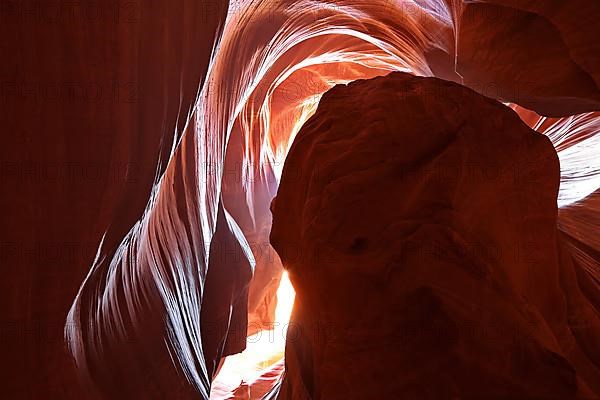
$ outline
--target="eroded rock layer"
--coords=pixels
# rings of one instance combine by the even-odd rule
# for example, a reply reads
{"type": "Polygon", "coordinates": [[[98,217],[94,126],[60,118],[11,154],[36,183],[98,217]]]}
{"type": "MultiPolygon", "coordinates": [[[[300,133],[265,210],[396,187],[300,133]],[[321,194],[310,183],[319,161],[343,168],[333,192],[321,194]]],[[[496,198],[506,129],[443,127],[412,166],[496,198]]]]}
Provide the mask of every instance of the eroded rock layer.
{"type": "Polygon", "coordinates": [[[557,197],[560,171],[556,153],[549,139],[527,127],[511,109],[462,86],[433,78],[421,78],[394,72],[388,76],[336,86],[323,96],[316,113],[301,129],[288,154],[277,196],[272,205],[273,217],[271,240],[295,286],[296,302],[286,348],[286,375],[278,399],[459,398],[539,398],[593,397],[600,394],[600,326],[597,313],[581,293],[571,257],[557,229],[557,197]]]}

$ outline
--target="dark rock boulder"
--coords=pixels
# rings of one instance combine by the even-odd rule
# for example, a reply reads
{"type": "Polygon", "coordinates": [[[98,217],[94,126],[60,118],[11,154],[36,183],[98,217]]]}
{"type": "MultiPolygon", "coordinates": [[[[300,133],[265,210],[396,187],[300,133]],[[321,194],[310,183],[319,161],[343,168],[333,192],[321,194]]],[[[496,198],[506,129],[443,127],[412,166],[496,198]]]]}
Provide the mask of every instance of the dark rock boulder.
{"type": "Polygon", "coordinates": [[[556,226],[559,162],[550,140],[527,127],[512,110],[455,83],[394,73],[387,76],[334,87],[322,97],[317,113],[303,126],[288,154],[276,200],[272,203],[273,221],[271,240],[289,274],[297,294],[286,350],[286,376],[279,399],[451,398],[573,398],[597,395],[599,327],[597,315],[582,296],[556,226]],[[586,320],[585,328],[572,326],[574,314],[586,320]]]}

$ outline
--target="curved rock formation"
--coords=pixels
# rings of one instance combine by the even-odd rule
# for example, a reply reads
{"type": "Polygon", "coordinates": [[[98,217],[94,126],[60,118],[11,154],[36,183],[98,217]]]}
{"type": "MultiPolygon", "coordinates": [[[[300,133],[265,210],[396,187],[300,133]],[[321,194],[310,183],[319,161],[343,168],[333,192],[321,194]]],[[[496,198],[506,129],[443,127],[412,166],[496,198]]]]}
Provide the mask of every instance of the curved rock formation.
{"type": "MultiPolygon", "coordinates": [[[[276,192],[286,154],[300,127],[314,112],[322,94],[335,85],[400,71],[452,80],[510,104],[528,125],[551,138],[560,158],[559,226],[568,238],[567,250],[573,254],[577,280],[584,294],[599,304],[600,227],[600,123],[598,98],[600,78],[600,3],[596,0],[549,1],[517,0],[274,0],[222,1],[172,0],[104,0],[68,1],[6,0],[0,6],[2,30],[0,41],[4,62],[0,64],[2,147],[2,171],[1,332],[3,343],[2,394],[8,398],[88,398],[95,392],[108,396],[207,398],[218,357],[243,346],[237,333],[269,326],[274,303],[272,294],[283,269],[267,240],[271,222],[268,206],[276,192]],[[232,264],[214,261],[219,248],[238,257],[232,264]],[[256,262],[254,279],[245,287],[253,257],[256,262]],[[247,291],[250,316],[240,315],[247,291]],[[223,316],[233,318],[230,325],[221,324],[223,316]]],[[[273,368],[257,383],[261,389],[275,381],[280,368],[273,368]]],[[[582,313],[578,340],[594,349],[586,335],[587,317],[582,313]]]]}
{"type": "MultiPolygon", "coordinates": [[[[227,16],[228,1],[200,2],[194,0],[141,2],[125,0],[49,1],[24,0],[2,2],[0,15],[3,31],[0,41],[4,62],[0,65],[3,187],[2,247],[0,265],[2,271],[0,304],[2,347],[2,397],[14,399],[48,398],[65,399],[91,399],[95,390],[104,393],[119,390],[97,375],[90,344],[76,365],[65,341],[65,329],[78,329],[73,321],[65,323],[70,306],[96,261],[103,262],[99,276],[107,273],[108,265],[120,245],[147,208],[158,179],[173,161],[172,153],[189,122],[227,16]],[[91,373],[94,389],[82,378],[91,373]]],[[[197,393],[175,366],[165,344],[167,337],[163,326],[153,340],[160,345],[151,357],[121,357],[101,365],[100,370],[123,374],[117,379],[137,388],[139,398],[148,398],[161,381],[169,381],[164,391],[185,385],[187,391],[197,393]],[[145,370],[144,378],[136,383],[129,372],[145,370]]],[[[90,283],[83,292],[90,294],[84,310],[94,310],[102,291],[90,283]]],[[[107,344],[109,334],[93,336],[89,343],[103,341],[105,347],[117,348],[124,344],[117,340],[107,344]]],[[[140,329],[149,337],[153,328],[149,323],[140,329]]],[[[131,325],[127,326],[128,335],[138,334],[131,325]]],[[[123,290],[122,281],[113,287],[123,290]]]]}
{"type": "Polygon", "coordinates": [[[590,301],[582,294],[565,240],[557,228],[557,198],[560,170],[555,151],[549,139],[529,128],[507,107],[459,85],[432,78],[421,78],[394,72],[387,76],[336,86],[322,97],[318,110],[300,130],[287,157],[273,211],[271,239],[296,289],[296,301],[286,348],[286,376],[277,399],[458,398],[587,398],[600,395],[600,319],[590,301]]]}

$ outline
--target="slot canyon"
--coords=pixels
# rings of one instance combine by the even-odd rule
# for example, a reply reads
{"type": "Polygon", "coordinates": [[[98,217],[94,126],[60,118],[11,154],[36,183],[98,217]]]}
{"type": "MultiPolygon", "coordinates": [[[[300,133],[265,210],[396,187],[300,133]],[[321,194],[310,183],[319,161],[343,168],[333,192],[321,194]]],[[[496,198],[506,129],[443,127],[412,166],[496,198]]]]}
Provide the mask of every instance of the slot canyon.
{"type": "Polygon", "coordinates": [[[600,4],[597,0],[170,0],[6,0],[0,6],[3,30],[1,37],[2,217],[1,285],[2,399],[209,399],[213,400],[512,399],[600,399],[600,4]]]}

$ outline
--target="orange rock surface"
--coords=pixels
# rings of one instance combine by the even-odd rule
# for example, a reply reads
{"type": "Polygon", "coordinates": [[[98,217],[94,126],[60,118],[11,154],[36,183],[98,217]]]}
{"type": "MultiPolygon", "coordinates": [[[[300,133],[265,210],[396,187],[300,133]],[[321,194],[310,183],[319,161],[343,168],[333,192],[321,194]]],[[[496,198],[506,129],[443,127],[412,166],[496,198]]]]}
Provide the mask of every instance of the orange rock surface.
{"type": "Polygon", "coordinates": [[[437,79],[394,73],[387,76],[336,86],[322,97],[318,110],[302,128],[291,147],[274,204],[271,240],[296,288],[296,300],[286,350],[286,375],[278,399],[459,398],[585,398],[600,395],[600,324],[597,312],[578,286],[571,257],[557,228],[558,159],[549,139],[527,127],[512,110],[465,87],[437,79]]]}

